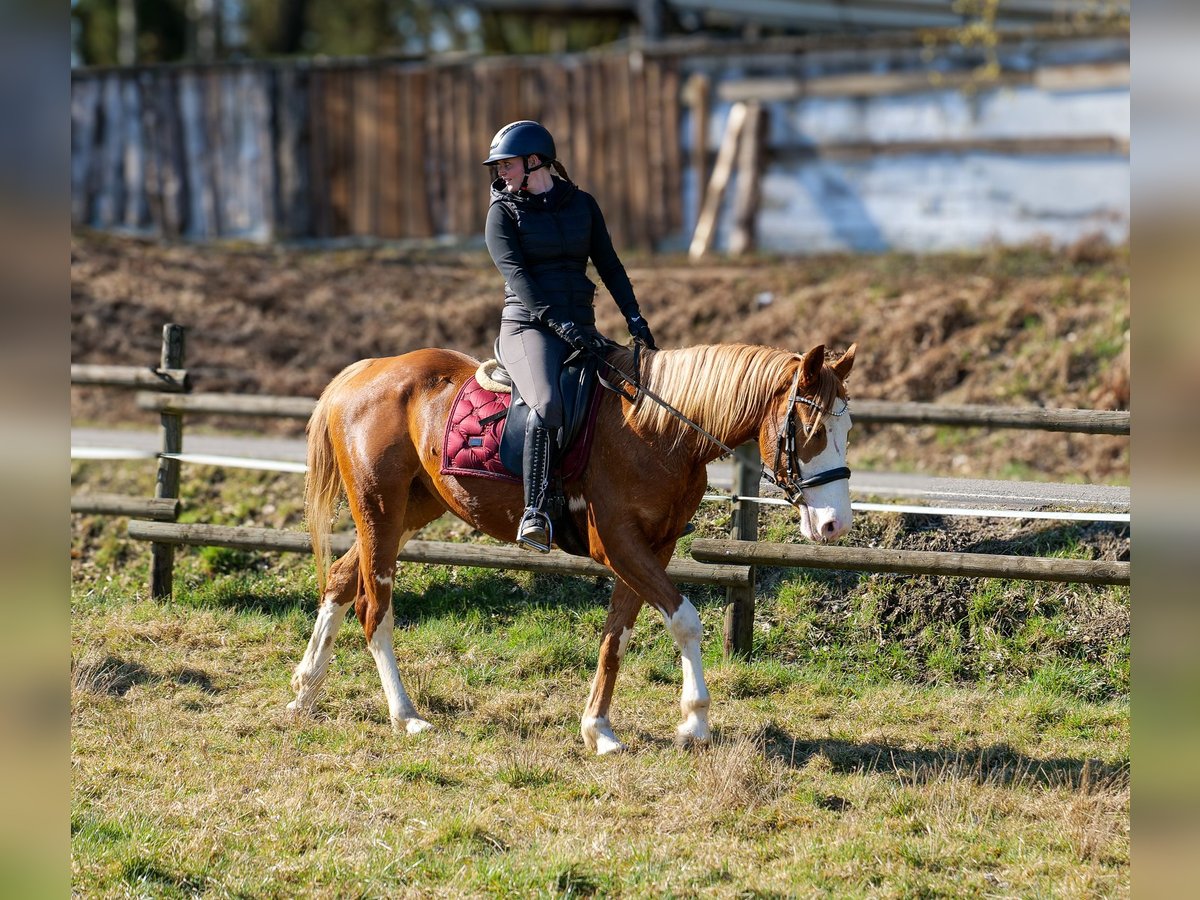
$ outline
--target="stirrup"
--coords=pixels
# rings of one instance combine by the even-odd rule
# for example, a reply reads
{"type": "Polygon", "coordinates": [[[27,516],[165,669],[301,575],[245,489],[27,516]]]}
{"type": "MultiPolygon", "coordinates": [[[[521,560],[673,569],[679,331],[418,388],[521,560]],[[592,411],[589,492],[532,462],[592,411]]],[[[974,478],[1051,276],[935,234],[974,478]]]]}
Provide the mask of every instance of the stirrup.
{"type": "Polygon", "coordinates": [[[550,552],[553,539],[553,527],[549,518],[542,512],[534,507],[530,507],[526,510],[519,523],[517,531],[516,542],[531,549],[546,553],[550,552]]]}

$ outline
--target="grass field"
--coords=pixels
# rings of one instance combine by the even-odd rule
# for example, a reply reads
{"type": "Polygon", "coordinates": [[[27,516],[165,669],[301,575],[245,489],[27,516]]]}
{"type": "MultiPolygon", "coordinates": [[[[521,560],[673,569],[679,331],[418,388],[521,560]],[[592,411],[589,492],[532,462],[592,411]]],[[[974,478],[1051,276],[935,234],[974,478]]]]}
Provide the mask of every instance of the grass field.
{"type": "MultiPolygon", "coordinates": [[[[999,581],[764,570],[760,577],[754,663],[721,659],[722,593],[702,587],[687,591],[702,613],[715,740],[709,749],[683,753],[672,745],[680,682],[677,654],[657,615],[643,613],[617,683],[613,719],[629,753],[594,759],[578,735],[610,582],[404,564],[396,578],[397,652],[406,686],[436,729],[413,738],[392,734],[375,666],[353,621],[344,626],[316,719],[296,721],[286,714],[290,675],[312,631],[315,590],[310,558],[219,550],[179,551],[174,601],[152,602],[144,590],[148,551],[121,538],[122,520],[74,518],[72,622],[72,880],[78,896],[571,896],[1103,897],[1129,894],[1129,592],[1125,589],[999,581]]],[[[1128,551],[1128,528],[1006,525],[968,530],[929,517],[859,516],[850,539],[853,544],[1111,558],[1128,551]]],[[[299,485],[295,477],[194,468],[183,483],[190,516],[216,523],[299,527],[299,485]]],[[[74,487],[145,494],[153,475],[131,466],[75,464],[74,487]]],[[[704,506],[696,536],[717,536],[728,528],[726,509],[704,506]]],[[[763,517],[763,538],[796,540],[793,522],[775,512],[763,517]]],[[[476,540],[463,525],[439,520],[424,536],[476,540]]]]}

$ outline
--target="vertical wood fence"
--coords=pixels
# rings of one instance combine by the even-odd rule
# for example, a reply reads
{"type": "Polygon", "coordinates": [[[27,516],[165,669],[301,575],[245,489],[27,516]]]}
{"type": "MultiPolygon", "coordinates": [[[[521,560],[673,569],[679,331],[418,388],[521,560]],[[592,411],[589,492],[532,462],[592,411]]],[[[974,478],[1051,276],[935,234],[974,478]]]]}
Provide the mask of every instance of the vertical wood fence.
{"type": "Polygon", "coordinates": [[[613,53],[535,59],[487,58],[455,63],[374,61],[348,63],[260,62],[204,67],[166,67],[72,71],[72,218],[74,225],[126,229],[172,237],[325,238],[367,236],[391,239],[479,235],[488,207],[488,170],[481,165],[496,129],[521,117],[541,120],[556,136],[560,156],[574,179],[597,197],[617,245],[647,248],[683,227],[678,63],[675,59],[613,53]]]}

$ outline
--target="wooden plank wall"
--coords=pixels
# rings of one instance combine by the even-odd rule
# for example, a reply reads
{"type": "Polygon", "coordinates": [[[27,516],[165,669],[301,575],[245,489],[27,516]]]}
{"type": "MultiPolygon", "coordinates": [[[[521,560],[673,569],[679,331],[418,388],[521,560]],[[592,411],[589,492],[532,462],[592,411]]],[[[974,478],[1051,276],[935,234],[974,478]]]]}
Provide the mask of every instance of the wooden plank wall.
{"type": "Polygon", "coordinates": [[[555,134],[561,158],[574,180],[597,197],[617,245],[650,249],[682,227],[680,79],[675,59],[604,53],[549,58],[483,59],[450,63],[381,62],[345,64],[272,63],[74,71],[72,78],[72,218],[75,225],[176,237],[319,238],[370,236],[390,239],[480,235],[488,206],[488,171],[481,163],[497,128],[521,117],[540,120],[555,134]]]}

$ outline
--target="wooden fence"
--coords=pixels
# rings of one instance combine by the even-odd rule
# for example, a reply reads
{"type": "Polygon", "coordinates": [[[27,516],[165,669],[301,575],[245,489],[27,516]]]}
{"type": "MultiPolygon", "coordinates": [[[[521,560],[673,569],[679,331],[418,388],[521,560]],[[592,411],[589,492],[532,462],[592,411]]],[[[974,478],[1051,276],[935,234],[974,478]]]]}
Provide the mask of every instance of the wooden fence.
{"type": "Polygon", "coordinates": [[[512,120],[536,117],[557,136],[559,154],[573,177],[598,197],[616,244],[648,248],[683,226],[680,145],[680,90],[677,60],[621,52],[542,59],[485,58],[461,62],[344,61],[333,63],[278,61],[220,65],[72,71],[72,221],[76,225],[137,230],[169,236],[315,237],[372,236],[389,239],[479,235],[488,209],[488,170],[481,165],[496,129],[512,120]]]}
{"type": "MultiPolygon", "coordinates": [[[[740,447],[731,536],[729,541],[695,540],[692,545],[693,560],[673,560],[667,573],[676,581],[726,586],[725,649],[730,654],[748,655],[751,649],[756,566],[765,565],[1129,585],[1130,563],[1010,557],[999,555],[878,550],[868,548],[789,545],[757,542],[757,532],[758,456],[756,446],[740,447]]],[[[180,461],[164,454],[181,454],[184,413],[206,413],[307,418],[316,402],[310,398],[178,393],[191,387],[187,371],[183,366],[183,328],[169,324],[164,327],[162,360],[158,367],[72,365],[72,383],[136,388],[154,385],[159,391],[138,394],[139,406],[160,413],[163,436],[155,499],[82,494],[72,497],[72,512],[130,515],[129,537],[152,542],[151,592],[156,599],[171,595],[173,548],[179,544],[223,546],[247,549],[312,552],[306,534],[278,530],[177,523],[180,461]]],[[[1129,412],[1005,408],[855,401],[855,418],[861,421],[1023,428],[1082,433],[1130,434],[1129,412]]],[[[557,551],[543,556],[509,548],[416,541],[405,546],[398,557],[404,561],[524,570],[603,577],[612,573],[597,563],[557,551]]],[[[334,549],[344,553],[354,538],[349,534],[334,535],[334,549]]]]}
{"type": "MultiPolygon", "coordinates": [[[[1087,434],[1129,435],[1132,415],[1127,411],[1063,409],[1038,407],[997,407],[974,404],[958,405],[855,399],[853,412],[855,423],[937,425],[1018,429],[1087,434]]],[[[136,405],[147,411],[199,414],[239,415],[307,419],[315,406],[316,399],[301,397],[220,393],[164,394],[144,391],[137,394],[136,405]]]]}

